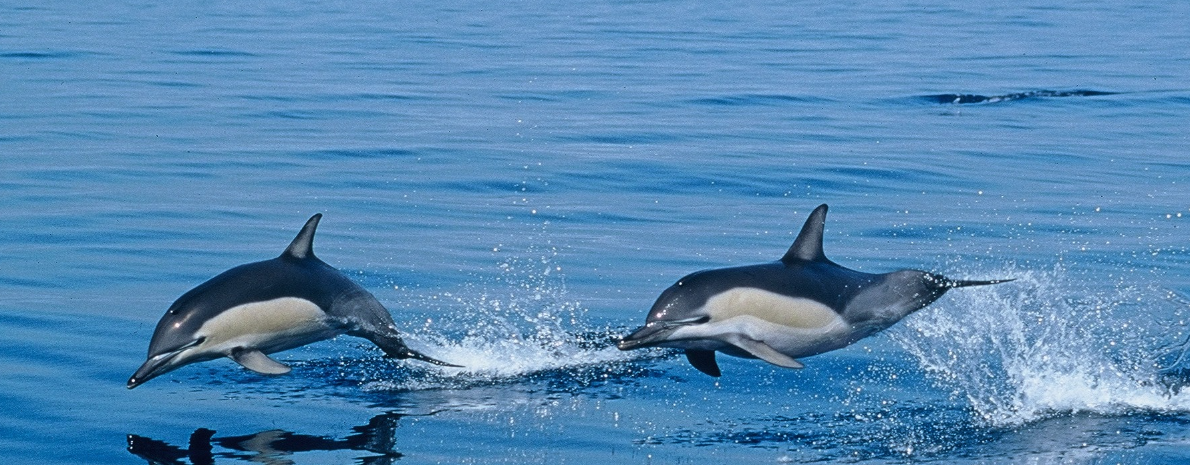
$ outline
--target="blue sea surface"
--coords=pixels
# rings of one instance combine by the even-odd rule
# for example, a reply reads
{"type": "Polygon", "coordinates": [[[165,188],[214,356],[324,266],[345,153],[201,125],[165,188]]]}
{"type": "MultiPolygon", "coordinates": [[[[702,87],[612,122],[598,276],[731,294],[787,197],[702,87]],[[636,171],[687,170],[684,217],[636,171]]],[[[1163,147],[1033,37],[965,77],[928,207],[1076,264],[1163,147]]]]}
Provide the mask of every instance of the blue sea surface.
{"type": "Polygon", "coordinates": [[[461,2],[382,1],[116,2],[0,4],[0,464],[477,463],[1184,463],[1190,459],[1190,59],[1190,2],[717,2],[713,1],[461,2]],[[788,248],[809,211],[829,203],[824,249],[832,261],[869,273],[912,267],[963,279],[1016,278],[1011,284],[956,290],[884,332],[838,351],[807,358],[801,371],[721,355],[722,379],[706,377],[670,350],[618,351],[614,342],[641,323],[659,292],[694,270],[777,260],[788,248]],[[233,265],[276,257],[311,214],[325,214],[314,249],[383,301],[413,347],[464,369],[392,360],[361,338],[342,337],[277,354],[294,372],[273,378],[252,373],[225,359],[187,366],[129,391],[124,382],[141,363],[157,320],[180,294],[233,265]]]}

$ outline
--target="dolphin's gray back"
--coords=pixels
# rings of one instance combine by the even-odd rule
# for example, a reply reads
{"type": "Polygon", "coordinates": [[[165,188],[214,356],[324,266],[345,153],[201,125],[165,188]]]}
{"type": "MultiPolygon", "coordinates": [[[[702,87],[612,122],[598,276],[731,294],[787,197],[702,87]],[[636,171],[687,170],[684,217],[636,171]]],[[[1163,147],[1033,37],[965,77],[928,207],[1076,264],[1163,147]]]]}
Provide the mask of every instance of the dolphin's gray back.
{"type": "Polygon", "coordinates": [[[330,317],[348,325],[344,330],[352,330],[354,325],[391,326],[393,322],[391,316],[373,296],[337,270],[313,256],[299,259],[287,255],[272,259],[238,266],[216,276],[179,297],[171,307],[166,318],[162,319],[150,345],[150,354],[187,342],[171,339],[194,333],[205,323],[228,309],[252,302],[263,302],[286,297],[296,297],[314,303],[330,317]],[[161,325],[176,325],[182,331],[161,331],[161,325]]]}
{"type": "MultiPolygon", "coordinates": [[[[675,293],[670,299],[663,294],[657,303],[667,302],[667,306],[693,309],[701,307],[707,300],[730,289],[743,287],[756,288],[778,294],[796,298],[803,298],[819,302],[842,314],[851,300],[862,290],[880,280],[880,275],[869,274],[845,268],[828,261],[795,261],[791,263],[782,262],[700,271],[682,278],[679,283],[666,291],[675,293]],[[678,305],[673,305],[675,298],[682,302],[678,305]]],[[[654,308],[649,320],[658,319],[664,316],[658,313],[662,309],[654,308]]]]}
{"type": "Polygon", "coordinates": [[[220,274],[188,292],[178,299],[173,307],[187,307],[196,309],[196,316],[205,320],[224,310],[244,303],[266,301],[284,297],[296,297],[311,301],[325,310],[331,307],[335,295],[355,285],[334,269],[316,259],[295,260],[286,258],[275,259],[241,265],[220,274]]]}
{"type": "Polygon", "coordinates": [[[291,295],[309,300],[319,306],[330,317],[350,324],[347,329],[356,329],[356,325],[365,326],[370,330],[390,327],[394,324],[391,315],[383,305],[369,292],[351,280],[346,275],[317,258],[311,255],[299,260],[284,256],[272,261],[280,262],[279,273],[288,273],[291,281],[286,283],[286,289],[291,295]]]}
{"type": "Polygon", "coordinates": [[[687,276],[665,291],[658,299],[647,320],[653,321],[677,317],[666,313],[681,313],[681,309],[696,309],[701,307],[711,298],[731,289],[744,287],[757,288],[780,295],[816,301],[843,315],[849,303],[866,288],[881,281],[882,276],[852,270],[834,263],[825,256],[823,249],[823,234],[828,206],[824,204],[816,208],[807,219],[793,245],[779,261],[765,264],[700,271],[687,276]]]}

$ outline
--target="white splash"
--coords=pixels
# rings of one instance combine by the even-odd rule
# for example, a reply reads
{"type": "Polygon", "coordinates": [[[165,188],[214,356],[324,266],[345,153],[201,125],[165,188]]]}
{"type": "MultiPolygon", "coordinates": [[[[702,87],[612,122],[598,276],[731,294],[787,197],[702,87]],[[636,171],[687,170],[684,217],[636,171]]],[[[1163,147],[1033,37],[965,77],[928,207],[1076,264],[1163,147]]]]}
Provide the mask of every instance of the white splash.
{"type": "Polygon", "coordinates": [[[634,358],[612,347],[596,349],[557,339],[547,341],[518,338],[495,340],[485,337],[468,336],[461,341],[447,344],[437,352],[444,358],[463,366],[463,368],[442,368],[443,373],[448,376],[475,376],[491,378],[510,378],[550,370],[602,365],[608,363],[628,361],[634,358]]]}
{"type": "Polygon", "coordinates": [[[510,258],[499,265],[499,273],[467,286],[463,290],[424,297],[427,301],[449,306],[448,313],[457,316],[448,321],[428,320],[422,330],[407,334],[406,338],[418,346],[432,348],[425,353],[439,359],[463,366],[459,368],[425,366],[434,375],[393,383],[388,380],[370,384],[375,389],[427,389],[516,379],[554,370],[579,370],[598,371],[605,376],[615,372],[621,363],[656,356],[648,351],[621,352],[614,345],[623,329],[594,325],[587,318],[585,308],[578,302],[568,300],[560,267],[553,264],[553,253],[536,259],[510,258]]]}
{"type": "Polygon", "coordinates": [[[1163,374],[1185,362],[1186,338],[1190,334],[1189,307],[1171,291],[1119,284],[1105,292],[1096,292],[1092,285],[1067,280],[1071,274],[1059,268],[1049,272],[1003,272],[1018,279],[1014,283],[952,291],[941,304],[906,319],[903,326],[891,332],[892,337],[918,359],[920,365],[955,396],[966,399],[975,413],[992,426],[1013,426],[1057,415],[1077,413],[1121,414],[1133,411],[1190,412],[1190,390],[1171,385],[1163,374]]]}

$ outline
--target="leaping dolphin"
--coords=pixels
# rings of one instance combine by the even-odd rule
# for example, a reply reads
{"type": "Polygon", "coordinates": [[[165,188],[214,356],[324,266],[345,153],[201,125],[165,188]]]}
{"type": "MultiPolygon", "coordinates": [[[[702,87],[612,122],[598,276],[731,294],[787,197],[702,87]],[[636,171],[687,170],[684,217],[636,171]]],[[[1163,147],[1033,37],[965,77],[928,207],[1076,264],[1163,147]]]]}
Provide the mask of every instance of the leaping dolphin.
{"type": "Polygon", "coordinates": [[[242,265],[231,269],[190,290],[177,299],[158,323],[149,345],[147,361],[128,379],[127,388],[132,389],[155,377],[189,364],[226,357],[254,372],[273,375],[288,373],[290,368],[267,355],[345,334],[365,338],[380,347],[387,356],[400,359],[410,358],[445,366],[456,366],[427,356],[406,346],[402,340],[388,311],[373,295],[315,256],[312,247],[315,231],[322,214],[315,214],[307,222],[286,250],[278,258],[242,265]]]}
{"type": "Polygon", "coordinates": [[[928,305],[953,288],[987,285],[1011,281],[1007,279],[982,281],[954,280],[941,275],[914,270],[901,270],[883,274],[868,274],[843,267],[826,258],[823,251],[823,234],[828,206],[823,203],[812,212],[792,246],[780,260],[773,263],[699,271],[684,277],[661,294],[647,316],[646,324],[617,343],[620,350],[654,347],[683,348],[688,361],[699,371],[717,377],[722,375],[714,356],[716,351],[743,358],[757,358],[785,368],[802,368],[803,364],[797,359],[839,349],[891,326],[906,316],[928,305]]]}

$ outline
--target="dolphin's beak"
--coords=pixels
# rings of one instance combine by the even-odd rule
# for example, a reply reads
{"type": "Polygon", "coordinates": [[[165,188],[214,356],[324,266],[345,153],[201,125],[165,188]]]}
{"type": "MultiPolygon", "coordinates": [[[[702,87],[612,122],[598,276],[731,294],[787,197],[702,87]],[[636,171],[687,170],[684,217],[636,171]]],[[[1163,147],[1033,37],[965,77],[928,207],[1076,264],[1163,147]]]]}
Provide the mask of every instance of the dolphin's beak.
{"type": "Polygon", "coordinates": [[[127,388],[132,389],[167,371],[165,368],[169,363],[180,351],[177,351],[149,358],[130,378],[127,383],[127,388]]]}
{"type": "Polygon", "coordinates": [[[203,339],[198,339],[177,349],[150,357],[141,365],[127,382],[127,388],[132,389],[142,384],[155,377],[173,370],[181,365],[172,363],[176,357],[186,350],[203,342],[203,339]]]}
{"type": "Polygon", "coordinates": [[[678,328],[692,323],[665,321],[652,321],[637,329],[617,343],[618,349],[624,351],[653,346],[662,342],[678,328]]]}

